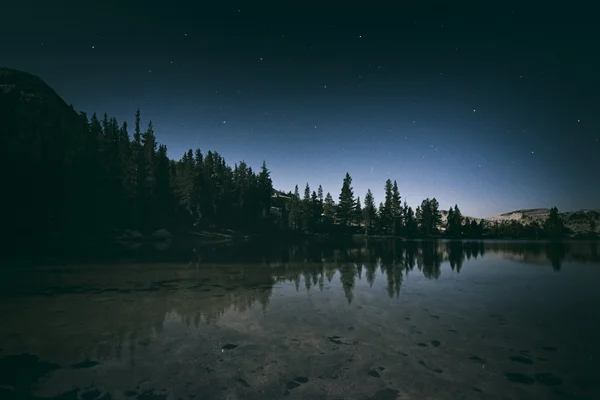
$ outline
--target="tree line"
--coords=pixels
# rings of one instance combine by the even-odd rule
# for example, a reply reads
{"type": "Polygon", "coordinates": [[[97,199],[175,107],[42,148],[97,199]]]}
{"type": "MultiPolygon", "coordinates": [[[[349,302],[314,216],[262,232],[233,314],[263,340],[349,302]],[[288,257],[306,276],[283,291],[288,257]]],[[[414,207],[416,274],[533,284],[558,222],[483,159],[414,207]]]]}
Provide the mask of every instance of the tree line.
{"type": "MultiPolygon", "coordinates": [[[[117,230],[136,229],[146,232],[160,228],[172,230],[209,229],[228,229],[251,233],[335,234],[362,233],[371,236],[431,237],[444,236],[455,238],[474,237],[560,237],[568,233],[558,211],[554,208],[545,224],[523,224],[517,221],[494,223],[463,218],[458,205],[447,210],[447,222],[443,224],[439,203],[435,198],[426,198],[415,210],[403,202],[397,182],[389,179],[385,182],[385,199],[377,205],[370,189],[362,200],[355,195],[350,174],[345,175],[337,201],[319,185],[315,192],[306,182],[302,196],[297,185],[293,192],[285,193],[274,189],[269,170],[264,162],[259,170],[254,171],[244,160],[230,166],[216,151],[189,150],[178,160],[169,159],[166,146],[157,142],[152,121],[143,130],[139,109],[136,114],[132,135],[126,122],[119,124],[116,118],[79,113],[66,130],[64,121],[51,127],[38,126],[34,130],[34,144],[17,139],[9,143],[14,150],[7,160],[12,164],[21,166],[21,175],[9,174],[7,182],[11,190],[12,207],[24,206],[20,212],[5,211],[9,227],[25,235],[41,237],[74,232],[108,236],[117,230]]],[[[14,119],[19,125],[11,129],[22,133],[27,131],[26,115],[14,119]]]]}
{"type": "Polygon", "coordinates": [[[260,170],[255,171],[242,160],[231,168],[220,154],[214,151],[203,152],[199,149],[187,151],[178,161],[167,158],[167,146],[157,143],[151,120],[145,130],[141,129],[140,114],[139,110],[136,114],[133,135],[129,135],[127,122],[119,125],[115,118],[108,118],[106,113],[101,121],[94,113],[89,120],[84,112],[80,114],[87,130],[84,161],[79,172],[89,177],[81,194],[89,200],[85,202],[93,219],[89,221],[95,230],[104,230],[134,228],[146,231],[158,228],[209,228],[222,227],[245,230],[262,230],[268,227],[273,186],[269,171],[264,162],[260,170]]]}
{"type": "MultiPolygon", "coordinates": [[[[385,200],[376,206],[372,190],[367,190],[362,206],[360,197],[355,198],[352,186],[352,178],[347,172],[339,196],[337,204],[329,192],[324,199],[321,185],[316,193],[310,191],[310,185],[306,183],[303,198],[300,197],[298,186],[285,196],[289,200],[283,209],[282,218],[289,229],[309,233],[325,233],[346,232],[363,233],[369,236],[396,236],[408,238],[430,237],[465,238],[509,238],[554,239],[564,237],[570,233],[556,207],[552,208],[546,220],[541,224],[535,221],[525,223],[516,220],[506,221],[488,221],[484,219],[476,219],[463,216],[458,206],[450,207],[444,223],[437,198],[425,198],[414,211],[406,202],[402,203],[397,181],[389,179],[385,182],[385,200]]],[[[590,218],[588,237],[595,237],[595,220],[590,218]]]]}

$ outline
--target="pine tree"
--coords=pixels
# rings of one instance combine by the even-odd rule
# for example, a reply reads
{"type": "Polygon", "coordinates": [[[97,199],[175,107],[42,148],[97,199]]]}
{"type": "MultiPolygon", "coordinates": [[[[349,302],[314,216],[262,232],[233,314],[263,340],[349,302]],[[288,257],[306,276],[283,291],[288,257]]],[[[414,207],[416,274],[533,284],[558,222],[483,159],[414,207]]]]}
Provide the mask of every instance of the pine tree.
{"type": "MultiPolygon", "coordinates": [[[[417,226],[417,222],[415,216],[411,207],[408,207],[406,214],[406,234],[408,237],[412,237],[416,236],[418,228],[417,226]]],[[[418,207],[417,210],[419,210],[418,207]]]]}
{"type": "Polygon", "coordinates": [[[355,203],[354,221],[358,226],[362,225],[363,221],[363,213],[360,200],[360,197],[357,197],[356,204],[355,203]]]}
{"type": "Polygon", "coordinates": [[[479,227],[475,219],[474,218],[471,222],[470,226],[469,233],[471,236],[472,237],[477,237],[480,235],[479,230],[478,232],[479,227]]]}
{"type": "Polygon", "coordinates": [[[392,235],[398,235],[402,224],[401,216],[402,217],[401,211],[402,213],[401,197],[399,193],[397,182],[394,179],[392,190],[391,207],[392,229],[392,235]]]}
{"type": "MultiPolygon", "coordinates": [[[[431,200],[432,223],[432,231],[435,235],[436,234],[438,233],[442,218],[441,219],[441,214],[439,210],[439,204],[435,197],[431,200]]],[[[456,212],[456,208],[455,206],[455,210],[456,212]]]]}
{"type": "Polygon", "coordinates": [[[167,147],[164,145],[160,145],[158,149],[156,171],[155,169],[156,195],[156,210],[157,214],[155,217],[160,226],[164,227],[169,225],[173,216],[172,211],[172,197],[170,180],[169,161],[167,154],[167,147]]]}
{"type": "Polygon", "coordinates": [[[428,198],[424,200],[418,208],[417,206],[416,215],[417,221],[420,233],[425,236],[430,235],[430,221],[431,219],[430,202],[428,198]]]}
{"type": "Polygon", "coordinates": [[[355,208],[355,201],[352,186],[351,188],[352,179],[348,173],[346,173],[339,198],[339,202],[337,212],[337,216],[342,226],[349,226],[353,219],[353,215],[355,208]]]}
{"type": "Polygon", "coordinates": [[[325,198],[324,203],[324,214],[326,217],[333,218],[335,211],[335,204],[332,197],[330,193],[328,192],[325,198]]]}
{"type": "Polygon", "coordinates": [[[142,143],[141,153],[142,165],[140,166],[143,170],[143,179],[140,183],[140,193],[143,197],[140,199],[141,203],[141,227],[145,228],[149,228],[151,224],[151,218],[155,211],[156,192],[155,181],[156,155],[156,149],[157,145],[152,122],[150,121],[146,130],[142,135],[142,143]]]}
{"type": "Polygon", "coordinates": [[[134,139],[132,145],[132,159],[134,166],[134,185],[135,199],[133,209],[134,216],[133,217],[135,227],[139,227],[142,219],[143,205],[145,194],[144,190],[145,186],[145,177],[146,169],[144,164],[144,160],[142,148],[140,124],[140,112],[139,108],[136,112],[135,117],[134,139]]]}
{"type": "Polygon", "coordinates": [[[402,228],[401,232],[403,235],[407,235],[408,228],[407,223],[408,206],[405,199],[401,212],[402,216],[402,228]]]}
{"type": "Polygon", "coordinates": [[[386,234],[386,221],[385,217],[386,211],[383,202],[380,202],[378,207],[377,210],[377,231],[378,231],[383,234],[386,234]]]}
{"type": "Polygon", "coordinates": [[[116,125],[116,119],[113,119],[114,127],[117,133],[116,138],[117,142],[116,147],[116,151],[118,155],[117,162],[119,193],[120,195],[118,208],[120,212],[117,216],[118,224],[121,228],[130,227],[132,222],[132,206],[135,194],[134,182],[135,184],[134,166],[131,149],[131,144],[129,138],[127,122],[125,120],[120,128],[116,125]]]}
{"type": "Polygon", "coordinates": [[[310,200],[311,191],[310,193],[310,187],[308,183],[308,181],[305,186],[304,192],[303,201],[308,203],[310,200]]]}
{"type": "Polygon", "coordinates": [[[336,206],[332,197],[329,191],[326,195],[323,205],[323,225],[325,229],[330,228],[333,223],[334,219],[335,211],[336,206]]]}
{"type": "Polygon", "coordinates": [[[268,219],[270,215],[271,203],[273,192],[273,186],[272,181],[270,177],[270,173],[268,169],[265,161],[263,161],[260,172],[258,176],[258,189],[259,203],[262,210],[262,215],[264,219],[268,219]]]}
{"type": "Polygon", "coordinates": [[[462,235],[463,227],[463,217],[461,212],[457,205],[455,203],[454,213],[455,233],[458,238],[462,235]]]}
{"type": "Polygon", "coordinates": [[[544,224],[544,230],[546,235],[551,238],[558,238],[564,235],[566,231],[563,220],[559,213],[558,209],[556,207],[552,207],[548,216],[544,224]]]}
{"type": "Polygon", "coordinates": [[[428,198],[422,201],[420,208],[417,208],[417,219],[422,235],[429,236],[437,234],[439,225],[441,224],[441,215],[439,211],[439,204],[435,198],[431,199],[428,198]]]}
{"type": "Polygon", "coordinates": [[[300,203],[301,201],[298,186],[296,184],[294,192],[289,203],[289,216],[288,223],[289,227],[293,230],[298,230],[300,227],[300,216],[301,218],[300,203]]]}
{"type": "Polygon", "coordinates": [[[471,237],[471,220],[469,217],[465,217],[464,222],[464,224],[462,228],[462,235],[467,237],[471,237]]]}
{"type": "Polygon", "coordinates": [[[446,228],[446,234],[450,237],[454,237],[455,235],[455,229],[456,227],[454,215],[454,210],[451,206],[448,211],[447,217],[446,228]]]}
{"type": "Polygon", "coordinates": [[[385,200],[382,208],[380,208],[380,216],[381,224],[385,234],[393,234],[394,224],[393,226],[394,212],[393,187],[391,179],[387,179],[385,185],[385,200]]]}
{"type": "Polygon", "coordinates": [[[377,214],[375,203],[373,195],[369,188],[365,197],[364,202],[364,207],[363,211],[365,224],[365,232],[367,235],[373,233],[376,226],[376,222],[377,214]]]}
{"type": "Polygon", "coordinates": [[[311,209],[310,192],[310,188],[308,182],[307,182],[304,190],[304,194],[301,205],[301,219],[302,229],[307,232],[312,230],[311,221],[311,213],[312,215],[311,209]]]}
{"type": "Polygon", "coordinates": [[[177,165],[177,182],[176,182],[178,202],[187,221],[193,224],[196,224],[196,209],[197,203],[195,198],[198,192],[194,186],[196,168],[193,151],[190,148],[183,156],[177,165]]]}
{"type": "Polygon", "coordinates": [[[596,223],[593,217],[592,217],[589,222],[589,229],[591,237],[596,235],[596,223]]]}
{"type": "Polygon", "coordinates": [[[141,144],[141,138],[140,119],[140,112],[139,108],[136,112],[135,117],[135,122],[134,141],[137,143],[141,144]]]}
{"type": "Polygon", "coordinates": [[[317,193],[318,199],[322,204],[324,200],[323,195],[323,190],[321,185],[319,185],[317,193]]]}
{"type": "Polygon", "coordinates": [[[322,211],[322,207],[318,198],[317,192],[313,191],[311,195],[310,204],[310,210],[309,225],[313,231],[317,230],[320,220],[322,211]]]}

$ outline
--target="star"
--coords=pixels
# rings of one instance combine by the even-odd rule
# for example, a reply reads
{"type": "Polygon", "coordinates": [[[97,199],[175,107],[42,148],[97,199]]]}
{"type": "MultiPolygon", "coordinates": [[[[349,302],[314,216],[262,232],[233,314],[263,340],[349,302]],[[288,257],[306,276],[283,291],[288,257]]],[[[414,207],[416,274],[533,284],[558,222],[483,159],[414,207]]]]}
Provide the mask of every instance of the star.
{"type": "Polygon", "coordinates": [[[324,89],[327,89],[327,87],[328,86],[324,85],[324,89]]]}
{"type": "Polygon", "coordinates": [[[412,122],[414,125],[415,121],[415,120],[413,120],[412,122]]]}
{"type": "Polygon", "coordinates": [[[360,38],[362,38],[362,35],[357,36],[360,38]]]}
{"type": "Polygon", "coordinates": [[[90,47],[93,49],[95,49],[95,46],[93,45],[90,47]]]}
{"type": "Polygon", "coordinates": [[[189,35],[186,33],[183,35],[186,37],[189,35]]]}
{"type": "Polygon", "coordinates": [[[152,70],[147,71],[150,73],[152,73],[152,70]]]}
{"type": "Polygon", "coordinates": [[[224,124],[226,124],[226,121],[224,120],[221,122],[224,124]]]}
{"type": "Polygon", "coordinates": [[[314,125],[314,129],[317,129],[317,127],[318,126],[314,125]]]}
{"type": "Polygon", "coordinates": [[[260,57],[260,61],[264,60],[262,59],[264,58],[260,57]]]}
{"type": "Polygon", "coordinates": [[[534,154],[534,151],[531,151],[531,154],[534,154]]]}
{"type": "Polygon", "coordinates": [[[580,123],[580,120],[578,118],[577,122],[580,123]]]}
{"type": "Polygon", "coordinates": [[[474,114],[476,111],[476,109],[473,109],[474,114]]]}

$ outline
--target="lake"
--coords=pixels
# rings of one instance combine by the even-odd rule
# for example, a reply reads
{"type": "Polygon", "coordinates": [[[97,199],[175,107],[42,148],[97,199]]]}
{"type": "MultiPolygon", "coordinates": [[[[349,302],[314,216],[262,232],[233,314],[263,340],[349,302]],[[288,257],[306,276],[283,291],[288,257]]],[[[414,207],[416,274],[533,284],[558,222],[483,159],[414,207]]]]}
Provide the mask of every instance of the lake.
{"type": "Polygon", "coordinates": [[[307,243],[292,246],[264,243],[190,249],[140,249],[119,255],[120,260],[35,266],[13,263],[0,270],[0,399],[14,399],[375,399],[600,399],[600,244],[596,242],[456,242],[441,241],[381,242],[342,245],[307,243]]]}

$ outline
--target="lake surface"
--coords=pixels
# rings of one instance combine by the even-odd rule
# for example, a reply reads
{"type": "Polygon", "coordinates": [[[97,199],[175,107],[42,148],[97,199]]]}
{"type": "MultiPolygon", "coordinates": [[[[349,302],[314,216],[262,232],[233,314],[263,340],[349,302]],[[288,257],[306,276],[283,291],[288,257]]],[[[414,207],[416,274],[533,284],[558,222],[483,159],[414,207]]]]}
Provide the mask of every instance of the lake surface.
{"type": "Polygon", "coordinates": [[[359,245],[308,244],[289,246],[249,243],[240,246],[166,251],[138,249],[123,261],[47,266],[8,265],[0,270],[0,399],[114,399],[586,399],[600,399],[600,243],[459,242],[381,242],[359,245]]]}

